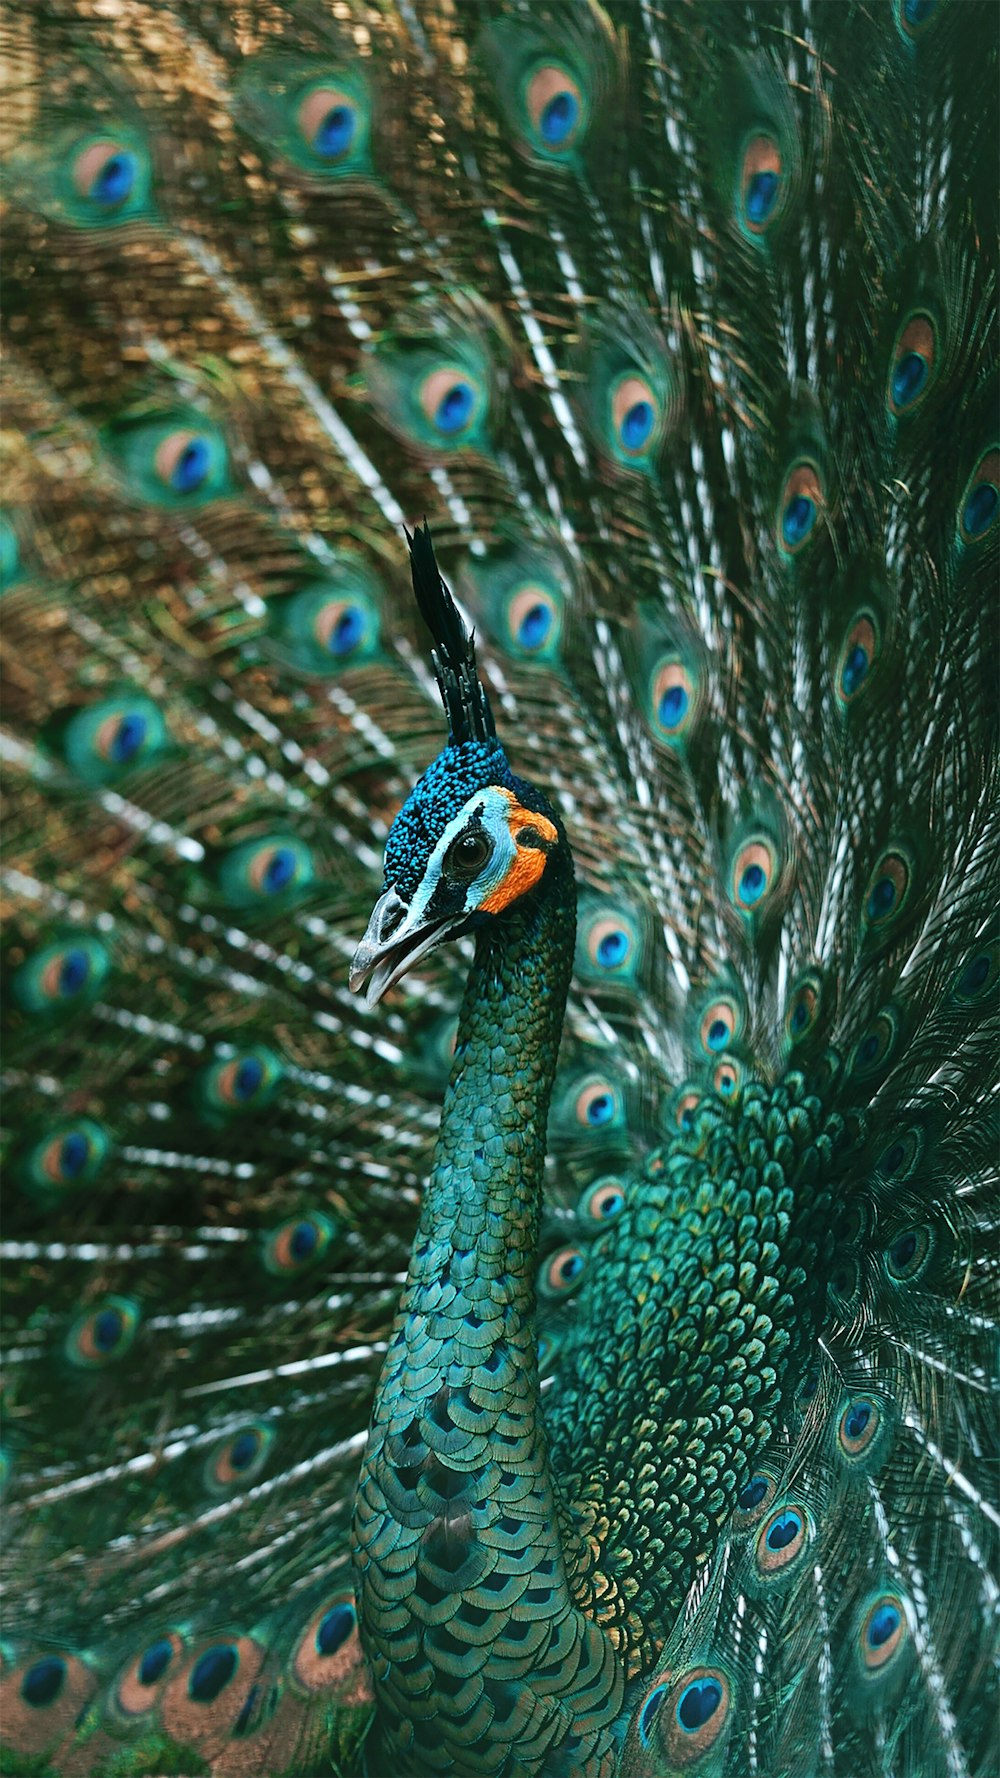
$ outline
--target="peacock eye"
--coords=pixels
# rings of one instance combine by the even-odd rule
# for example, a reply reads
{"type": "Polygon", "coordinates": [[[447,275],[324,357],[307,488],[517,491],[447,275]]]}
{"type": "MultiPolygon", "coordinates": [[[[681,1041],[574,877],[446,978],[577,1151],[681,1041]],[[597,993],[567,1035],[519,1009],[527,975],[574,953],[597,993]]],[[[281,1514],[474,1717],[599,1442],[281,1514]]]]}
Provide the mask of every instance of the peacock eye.
{"type": "Polygon", "coordinates": [[[448,874],[463,880],[470,880],[480,873],[492,853],[492,842],[482,829],[471,829],[458,836],[449,848],[446,856],[445,863],[448,874]]]}

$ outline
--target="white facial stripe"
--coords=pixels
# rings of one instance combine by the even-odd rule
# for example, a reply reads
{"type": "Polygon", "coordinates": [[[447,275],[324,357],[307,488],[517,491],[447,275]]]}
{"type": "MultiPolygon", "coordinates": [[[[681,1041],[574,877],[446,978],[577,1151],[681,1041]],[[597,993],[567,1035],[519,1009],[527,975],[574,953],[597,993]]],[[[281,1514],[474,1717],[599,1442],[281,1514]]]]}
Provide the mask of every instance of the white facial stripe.
{"type": "Polygon", "coordinates": [[[415,924],[422,917],[440,879],[445,855],[453,841],[465,827],[474,811],[480,811],[481,822],[493,842],[493,851],[481,874],[470,882],[466,889],[465,910],[471,912],[487,898],[505,877],[515,857],[516,848],[509,829],[510,799],[500,789],[488,788],[475,793],[446,827],[429,859],[423,878],[412,900],[406,924],[415,924]]]}

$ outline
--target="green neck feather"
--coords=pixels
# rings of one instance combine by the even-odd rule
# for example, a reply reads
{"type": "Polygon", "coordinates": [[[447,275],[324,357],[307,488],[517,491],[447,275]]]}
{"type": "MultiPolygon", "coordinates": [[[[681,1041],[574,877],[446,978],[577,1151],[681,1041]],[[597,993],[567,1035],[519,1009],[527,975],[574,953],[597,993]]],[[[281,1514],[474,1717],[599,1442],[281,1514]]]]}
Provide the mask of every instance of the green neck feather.
{"type": "Polygon", "coordinates": [[[539,1404],[534,1279],[546,1122],[573,955],[575,904],[572,867],[564,840],[552,855],[540,890],[480,934],[462,1005],[457,1046],[431,1175],[397,1322],[379,1387],[355,1514],[357,1596],[364,1644],[375,1676],[381,1758],[411,1754],[419,1771],[421,1734],[436,1751],[447,1746],[457,1774],[501,1771],[511,1738],[497,1730],[498,1716],[518,1708],[520,1736],[530,1748],[532,1715],[539,1715],[539,1764],[569,1734],[589,1753],[603,1753],[622,1692],[604,1636],[575,1609],[569,1593],[539,1404]],[[548,1668],[544,1697],[533,1699],[530,1677],[548,1668]],[[429,1722],[417,1706],[433,1687],[437,1708],[429,1722]]]}

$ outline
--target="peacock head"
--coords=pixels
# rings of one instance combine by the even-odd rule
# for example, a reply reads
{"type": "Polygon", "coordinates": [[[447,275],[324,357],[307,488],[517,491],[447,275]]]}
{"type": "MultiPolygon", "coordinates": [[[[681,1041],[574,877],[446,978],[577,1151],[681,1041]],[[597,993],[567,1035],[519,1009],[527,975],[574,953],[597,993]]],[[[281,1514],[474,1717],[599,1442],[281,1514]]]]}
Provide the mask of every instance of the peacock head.
{"type": "Polygon", "coordinates": [[[434,663],[449,728],[449,741],[416,785],[394,821],[385,851],[385,885],[351,965],[350,986],[355,991],[367,982],[366,1001],[371,1006],[416,963],[448,939],[503,918],[513,906],[538,889],[554,855],[568,854],[566,837],[543,793],[514,776],[494,729],[486,693],[477,676],[473,642],[439,574],[427,525],[409,539],[415,596],[434,639],[434,663]]]}

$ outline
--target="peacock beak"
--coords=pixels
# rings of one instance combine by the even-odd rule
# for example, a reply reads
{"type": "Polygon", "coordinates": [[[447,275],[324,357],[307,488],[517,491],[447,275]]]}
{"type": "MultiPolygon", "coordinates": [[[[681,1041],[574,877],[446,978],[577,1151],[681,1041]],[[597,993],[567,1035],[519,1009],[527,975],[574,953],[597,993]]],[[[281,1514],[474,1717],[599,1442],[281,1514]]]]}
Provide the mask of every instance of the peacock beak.
{"type": "Polygon", "coordinates": [[[367,980],[366,1005],[375,1005],[389,988],[405,974],[413,964],[428,954],[462,923],[463,915],[430,919],[423,913],[413,914],[391,886],[375,904],[365,934],[354,953],[348,983],[352,992],[357,992],[367,980]]]}

